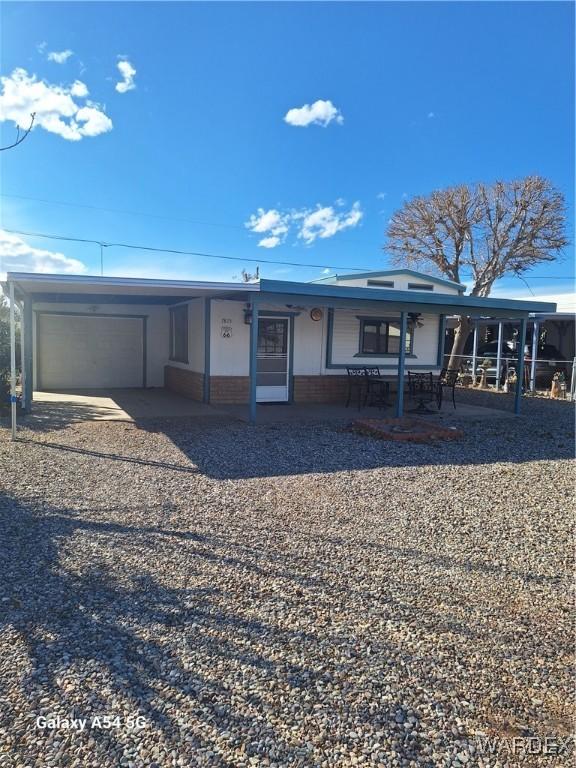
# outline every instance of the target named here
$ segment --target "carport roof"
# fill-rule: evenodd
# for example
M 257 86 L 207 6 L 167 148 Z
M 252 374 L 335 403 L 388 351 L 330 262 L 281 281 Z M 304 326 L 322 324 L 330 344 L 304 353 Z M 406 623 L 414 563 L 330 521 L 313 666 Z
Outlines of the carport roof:
M 6 282 L 13 282 L 17 294 L 31 296 L 34 302 L 76 302 L 83 303 L 96 299 L 102 301 L 104 297 L 116 303 L 132 303 L 171 304 L 199 297 L 215 297 L 237 293 L 242 294 L 259 290 L 257 284 L 136 278 L 8 272 Z
M 557 307 L 554 303 L 462 295 L 330 285 L 262 279 L 257 283 L 217 282 L 44 274 L 9 272 L 6 281 L 14 283 L 15 291 L 23 297 L 30 296 L 34 302 L 75 302 L 82 303 L 107 300 L 118 303 L 132 303 L 171 304 L 199 297 L 227 298 L 244 300 L 260 296 L 262 300 L 309 304 L 319 303 L 332 307 L 374 308 L 377 304 L 385 311 L 411 311 L 435 314 L 462 314 L 489 317 L 527 317 L 529 313 L 554 313 Z

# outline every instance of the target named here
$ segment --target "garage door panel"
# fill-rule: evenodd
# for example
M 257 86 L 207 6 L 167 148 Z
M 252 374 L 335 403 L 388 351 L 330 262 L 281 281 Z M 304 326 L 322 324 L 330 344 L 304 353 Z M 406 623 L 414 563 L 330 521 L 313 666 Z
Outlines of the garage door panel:
M 38 356 L 39 386 L 43 389 L 143 387 L 143 324 L 141 318 L 128 318 L 97 316 L 54 315 L 38 315 Z

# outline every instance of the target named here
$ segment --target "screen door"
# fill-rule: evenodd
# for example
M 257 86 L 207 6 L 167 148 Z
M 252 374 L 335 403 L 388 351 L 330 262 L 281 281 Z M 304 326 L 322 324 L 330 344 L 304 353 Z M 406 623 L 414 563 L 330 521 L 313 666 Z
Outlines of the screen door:
M 256 395 L 258 402 L 287 402 L 289 398 L 289 319 L 283 318 L 264 317 L 258 319 L 258 333 Z

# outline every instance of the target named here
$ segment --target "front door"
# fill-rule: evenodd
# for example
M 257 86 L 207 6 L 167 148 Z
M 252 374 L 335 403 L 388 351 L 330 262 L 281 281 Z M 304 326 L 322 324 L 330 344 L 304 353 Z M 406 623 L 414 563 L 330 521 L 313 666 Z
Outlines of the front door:
M 256 395 L 257 402 L 287 402 L 289 398 L 289 320 L 285 318 L 262 317 L 258 318 L 258 333 Z

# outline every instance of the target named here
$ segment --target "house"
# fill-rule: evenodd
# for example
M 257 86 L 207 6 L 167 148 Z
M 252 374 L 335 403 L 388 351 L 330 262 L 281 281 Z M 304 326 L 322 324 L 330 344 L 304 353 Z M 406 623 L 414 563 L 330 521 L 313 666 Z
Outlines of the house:
M 307 283 L 261 279 L 257 284 L 44 274 L 8 273 L 3 290 L 21 304 L 23 323 L 23 369 L 25 406 L 30 408 L 33 390 L 103 389 L 133 387 L 162 387 L 206 403 L 249 403 L 251 415 L 255 419 L 257 402 L 333 403 L 345 401 L 348 366 L 377 366 L 396 381 L 403 380 L 406 371 L 439 371 L 442 366 L 446 316 L 457 314 L 472 314 L 515 322 L 524 336 L 529 312 L 554 312 L 555 304 L 466 296 L 462 285 L 407 269 L 338 275 Z M 403 413 L 403 387 L 398 388 L 397 413 Z

